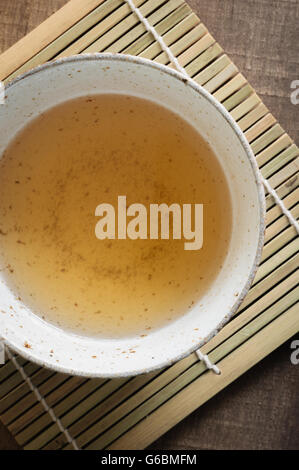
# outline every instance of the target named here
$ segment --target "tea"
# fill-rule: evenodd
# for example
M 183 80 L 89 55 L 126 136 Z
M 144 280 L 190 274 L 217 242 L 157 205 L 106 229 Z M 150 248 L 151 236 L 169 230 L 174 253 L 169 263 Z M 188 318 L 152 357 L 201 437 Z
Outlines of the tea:
M 131 335 L 147 335 L 150 330 L 161 327 L 189 311 L 200 301 L 221 269 L 229 246 L 231 230 L 231 201 L 227 182 L 221 167 L 211 148 L 193 127 L 175 113 L 149 100 L 123 95 L 103 94 L 73 99 L 48 110 L 29 123 L 12 141 L 0 160 L 0 257 L 2 273 L 8 286 L 36 315 L 57 326 L 81 335 L 108 337 L 119 337 Z M 94 215 L 98 205 L 104 203 L 116 206 L 120 195 L 126 195 L 126 206 L 137 202 L 149 209 L 150 204 L 203 204 L 203 244 L 200 250 L 184 250 L 185 239 L 149 239 L 97 239 L 95 229 L 99 219 Z

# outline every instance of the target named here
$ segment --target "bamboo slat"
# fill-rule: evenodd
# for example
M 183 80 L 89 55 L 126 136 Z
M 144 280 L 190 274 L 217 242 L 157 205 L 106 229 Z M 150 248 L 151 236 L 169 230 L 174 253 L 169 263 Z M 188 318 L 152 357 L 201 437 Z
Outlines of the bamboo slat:
M 239 73 L 221 88 L 214 93 L 214 97 L 219 101 L 222 102 L 231 95 L 240 89 L 246 84 L 246 80 L 244 76 Z
M 144 419 L 128 432 L 112 443 L 109 447 L 110 450 L 129 449 L 139 449 L 147 446 L 156 439 L 193 411 L 192 403 L 196 402 L 198 406 L 204 403 L 217 393 L 239 377 L 244 372 L 252 367 L 295 333 L 298 329 L 298 310 L 293 306 L 283 317 L 279 317 L 275 322 L 271 323 L 267 329 L 263 329 L 258 333 L 253 335 L 252 339 L 236 349 L 233 353 L 218 363 L 223 373 L 218 378 L 210 373 L 205 374 L 202 379 L 198 378 L 181 392 L 168 401 L 149 416 Z
M 55 412 L 59 415 L 61 409 L 65 409 L 67 411 L 77 402 L 81 401 L 82 397 L 87 396 L 92 393 L 97 389 L 100 389 L 106 381 L 102 380 L 96 380 L 92 381 L 84 380 L 79 377 L 72 377 L 64 383 L 58 389 L 54 389 L 47 397 L 47 404 L 52 407 Z M 35 432 L 40 432 L 43 428 L 45 426 L 52 422 L 49 416 L 45 411 L 41 404 L 37 403 L 34 408 L 23 414 L 19 419 L 15 420 L 11 426 L 12 433 L 18 436 L 18 440 L 21 444 L 34 437 Z M 31 424 L 30 428 L 27 424 Z
M 25 410 L 28 403 L 29 402 L 28 408 L 31 402 L 29 398 L 31 397 L 29 386 L 24 382 L 23 382 L 11 392 L 4 397 L 0 401 L 0 413 L 4 424 L 8 424 L 9 419 L 5 413 L 7 409 L 9 414 L 12 408 L 17 404 L 20 409 L 20 414 Z M 54 376 L 55 379 L 60 377 L 60 375 L 46 369 L 40 369 L 32 378 L 32 383 L 36 386 L 42 388 L 42 383 Z M 17 410 L 15 410 L 14 416 L 18 416 Z
M 283 231 L 284 232 L 279 234 L 268 243 L 264 248 L 261 261 L 263 262 L 269 258 L 274 253 L 280 250 L 284 245 L 290 241 L 295 238 L 296 240 L 296 231 L 294 227 L 293 226 L 289 226 Z
M 183 51 L 188 45 L 194 43 L 204 35 L 207 31 L 205 27 L 199 21 L 198 17 L 193 13 L 192 13 L 180 23 L 163 35 L 163 39 L 167 45 L 171 47 L 172 52 L 176 55 Z M 161 50 L 159 44 L 153 42 L 142 51 L 134 51 L 134 44 L 137 44 L 140 49 L 138 41 L 126 49 L 125 48 L 124 53 L 136 55 L 139 55 L 144 58 L 153 59 L 160 54 Z M 178 45 L 173 46 L 174 43 Z
M 282 151 L 290 145 L 291 145 L 292 141 L 288 135 L 287 134 L 283 134 L 282 136 L 278 138 L 275 142 L 267 147 L 264 151 L 260 152 L 258 156 L 257 157 L 257 161 L 260 167 L 261 167 L 269 161 L 269 160 Z
M 207 370 L 194 353 L 165 370 L 129 379 L 95 380 L 67 376 L 48 371 L 17 357 L 19 362 L 64 425 L 82 448 L 140 449 L 146 446 L 234 380 L 299 330 L 298 309 L 296 305 L 299 295 L 297 270 L 299 261 L 299 240 L 289 222 L 270 195 L 266 194 L 266 226 L 263 256 L 252 287 L 234 318 L 201 349 L 221 368 L 222 374 L 217 376 Z M 238 122 L 251 145 L 261 171 L 295 217 L 299 216 L 298 162 L 299 150 L 265 106 L 255 92 L 199 19 L 183 0 L 134 0 L 151 24 L 155 26 L 187 72 L 217 98 Z M 8 81 L 20 73 L 54 58 L 85 52 L 111 51 L 137 55 L 169 65 L 168 58 L 123 0 L 71 0 L 69 3 L 17 44 L 0 56 L 0 79 Z M 2 421 L 25 449 L 70 449 L 65 436 L 37 400 L 12 363 L 0 367 L 0 413 Z
M 251 111 L 241 118 L 240 119 L 236 118 L 240 127 L 243 131 L 244 132 L 251 126 L 256 123 L 259 119 L 265 116 L 267 112 L 267 108 L 264 104 L 260 102 L 256 107 L 257 108 L 252 109 L 252 107 L 256 104 L 257 98 L 254 94 L 252 100 L 250 96 L 247 101 L 252 101 L 250 102 L 249 102 L 247 107 L 251 106 L 249 107 L 251 108 L 247 111 Z M 236 111 L 234 114 L 237 115 Z M 233 111 L 231 114 L 233 115 Z
M 286 261 L 281 265 L 274 271 L 272 271 L 267 277 L 261 270 L 259 276 L 248 294 L 243 302 L 241 306 L 241 311 L 254 302 L 272 288 L 279 283 L 290 274 L 295 271 L 298 266 L 299 262 L 299 254 L 295 254 L 295 255 Z M 257 282 L 262 279 L 264 280 L 261 282 Z
M 252 144 L 252 149 L 255 154 L 257 154 L 266 147 L 283 134 L 283 130 L 279 124 L 275 124 L 270 130 L 266 132 L 255 140 Z
M 196 82 L 202 86 L 206 84 L 207 82 L 211 80 L 220 72 L 227 66 L 231 63 L 227 55 L 224 54 L 217 59 L 210 65 L 193 77 L 193 78 Z
M 105 416 L 109 410 L 109 415 L 115 414 L 114 410 L 125 397 L 126 399 L 126 403 L 130 400 L 132 396 L 136 397 L 140 393 L 139 390 L 143 390 L 148 387 L 154 377 L 158 377 L 159 373 L 152 374 L 149 374 L 135 378 L 130 381 L 126 381 L 125 385 L 113 394 L 101 395 L 101 399 L 91 411 L 88 415 L 76 422 L 75 423 L 76 415 L 73 411 L 66 416 L 63 416 L 62 421 L 66 425 L 71 429 L 73 434 L 76 434 L 76 429 L 84 429 L 85 426 L 91 426 L 92 423 L 101 417 Z M 43 448 L 48 450 L 53 449 L 51 442 Z M 77 411 L 78 416 L 82 415 L 82 411 L 79 407 Z M 43 437 L 44 441 L 49 437 L 48 431 Z M 57 437 L 55 439 L 55 444 L 56 446 Z M 114 381 L 111 381 L 113 385 Z
M 190 13 L 190 8 L 184 3 L 171 13 L 171 14 L 156 25 L 156 29 L 158 33 L 162 36 L 166 36 L 168 31 L 172 32 L 176 26 L 182 31 L 186 33 L 192 24 L 194 25 L 195 16 Z M 134 41 L 131 45 L 127 47 L 127 42 L 122 49 L 120 42 L 117 46 L 114 45 L 115 48 L 123 53 L 133 55 L 137 55 L 155 43 L 152 36 L 150 33 L 146 32 L 138 39 Z M 168 38 L 164 38 L 168 43 Z M 185 18 L 188 20 L 184 22 Z
M 241 88 L 241 89 L 234 93 L 228 98 L 222 102 L 224 106 L 228 111 L 232 111 L 246 99 L 250 97 L 253 92 L 253 90 L 251 86 L 247 83 L 246 85 Z
M 86 0 L 83 2 L 80 0 L 72 0 L 51 16 L 39 26 L 26 36 L 2 54 L 0 58 L 0 68 L 1 74 L 0 79 L 4 80 L 12 73 L 19 69 L 26 61 L 30 59 L 55 40 L 66 31 L 77 23 L 81 19 L 101 4 L 105 0 Z
M 10 376 L 16 372 L 15 367 L 12 362 L 7 362 L 7 363 L 3 365 L 0 369 L 0 384 Z M 17 357 L 18 361 L 21 366 L 23 366 L 27 361 L 23 358 L 19 356 Z
M 170 0 L 152 14 L 148 16 L 148 19 L 153 26 L 155 26 L 158 33 L 163 35 L 165 33 L 171 28 L 175 26 L 177 22 L 182 20 L 190 12 L 190 8 L 180 0 Z M 145 28 L 142 24 L 138 24 L 127 33 L 122 36 L 116 41 L 111 44 L 107 50 L 107 52 L 120 53 L 126 49 L 127 45 L 138 40 L 142 43 L 142 47 L 152 43 L 152 36 L 148 33 L 147 33 Z
M 286 258 L 287 259 L 294 254 L 297 253 L 299 248 L 298 239 L 295 239 L 290 243 L 285 246 L 277 253 L 272 257 L 262 264 L 257 275 L 255 280 L 259 281 L 262 278 L 267 275 L 283 262 Z
M 76 436 L 82 432 L 82 430 L 87 430 L 92 425 L 109 412 L 118 406 L 122 401 L 138 391 L 153 379 L 153 378 L 159 374 L 147 374 L 147 375 L 139 377 L 125 383 L 125 385 L 118 389 L 112 394 L 106 397 L 101 396 L 101 400 L 91 412 L 87 414 L 68 427 L 71 433 Z M 65 443 L 62 435 L 48 443 L 44 448 L 46 450 L 51 450 L 56 448 L 58 439 L 62 447 Z
M 188 389 L 187 385 L 192 386 L 192 382 L 197 378 L 199 369 L 202 368 L 202 364 L 197 364 L 192 368 L 190 368 L 185 376 L 183 375 L 173 381 L 167 388 L 165 387 L 161 393 L 154 395 L 148 400 L 138 409 L 138 413 L 130 414 L 123 420 L 115 425 L 105 433 L 85 447 L 87 449 L 107 448 L 114 440 L 115 435 L 121 435 L 133 426 L 135 426 L 142 419 L 149 416 L 149 414 L 159 407 L 160 407 L 162 403 L 169 403 L 170 398 L 184 388 Z M 212 352 L 211 357 L 217 359 L 217 354 Z M 243 331 L 240 335 L 240 339 L 244 339 L 245 335 Z M 232 349 L 240 345 L 236 343 L 231 346 Z M 173 407 L 172 412 L 175 411 Z M 219 362 L 220 366 L 221 362 Z
M 192 50 L 190 51 L 191 47 L 190 49 L 184 52 L 184 56 L 182 58 L 179 54 L 178 58 L 180 65 L 184 66 L 188 74 L 192 77 L 200 71 L 209 64 L 223 52 L 222 48 L 216 43 L 215 43 L 205 50 L 204 48 L 206 46 L 205 42 L 213 42 L 214 40 L 210 38 L 209 32 L 207 34 L 207 40 L 203 41 L 205 37 L 201 39 L 202 43 L 200 45 L 200 50 L 204 50 L 199 56 L 194 59 L 193 58 L 192 52 L 198 48 L 191 46 Z
M 60 434 L 57 430 L 55 424 L 51 424 L 51 419 L 48 414 L 44 414 L 30 429 L 30 434 L 27 429 L 20 433 L 18 437 L 19 442 L 28 450 L 37 448 L 41 448 L 51 439 Z M 64 414 L 61 418 L 63 425 L 67 427 L 71 423 L 90 410 L 99 402 L 99 394 L 95 391 L 85 398 L 85 394 L 80 396 L 80 399 L 84 398 L 76 407 L 71 409 L 66 415 Z M 100 389 L 100 395 L 102 399 L 110 395 L 118 388 L 129 379 L 115 379 L 115 380 L 107 381 Z M 56 416 L 60 417 L 61 404 L 54 408 Z M 33 440 L 31 440 L 34 433 L 34 429 L 39 431 Z M 30 440 L 29 444 L 25 445 L 23 444 Z
M 21 384 L 21 386 L 16 389 L 2 400 L 1 405 L 1 411 L 2 419 L 4 424 L 9 424 L 30 408 L 36 403 L 36 397 L 30 390 L 27 384 Z M 43 369 L 36 375 L 32 379 L 33 385 L 37 386 L 42 394 L 46 396 L 53 390 L 63 384 L 68 380 L 68 376 L 61 374 L 54 374 L 47 370 Z
M 129 15 L 131 12 L 127 4 L 121 1 L 119 8 L 89 31 L 83 36 L 76 40 L 67 48 L 58 55 L 58 58 L 72 55 L 77 54 L 81 52 L 89 46 L 101 36 L 105 34 L 111 28 Z M 142 0 L 136 0 L 136 6 L 140 7 L 146 1 Z
M 299 157 L 298 157 L 279 171 L 269 178 L 268 179 L 269 182 L 273 188 L 275 188 L 280 185 L 287 180 L 288 180 L 293 176 L 298 174 L 299 162 Z
M 248 130 L 245 133 L 245 135 L 249 143 L 250 143 L 260 136 L 261 134 L 267 130 L 274 124 L 275 124 L 275 119 L 271 114 L 267 114 L 255 124 Z
M 276 172 L 283 166 L 290 162 L 296 157 L 298 156 L 298 148 L 294 145 L 292 145 L 282 152 L 276 157 L 262 167 L 262 173 L 265 178 L 269 178 L 271 176 Z
M 296 204 L 299 198 L 299 188 L 297 188 L 287 196 L 283 199 L 285 206 L 289 209 L 294 205 Z M 266 224 L 268 225 L 274 221 L 279 217 L 281 216 L 281 209 L 277 206 L 275 206 L 268 210 L 268 211 L 266 215 Z
M 211 93 L 215 92 L 224 82 L 230 79 L 237 74 L 237 67 L 233 64 L 231 63 L 226 67 L 219 73 L 206 83 L 205 86 L 206 90 L 210 92 Z
M 298 177 L 299 176 L 295 175 L 294 176 L 290 178 L 279 186 L 275 188 L 276 192 L 278 195 L 282 200 L 296 189 L 298 188 Z M 266 197 L 266 207 L 267 209 L 271 208 L 275 205 L 275 201 L 271 195 L 267 194 Z
M 12 391 L 12 390 L 23 382 L 23 380 L 21 376 L 18 372 L 15 372 L 11 377 L 10 375 L 9 380 L 4 381 L 1 385 L 0 392 L 0 399 L 8 393 Z M 39 370 L 38 366 L 32 363 L 27 363 L 24 367 L 23 365 L 24 370 L 28 376 L 32 376 L 35 372 Z
M 101 441 L 97 440 L 87 446 L 88 449 L 101 448 L 105 448 L 109 439 L 115 434 L 121 434 L 127 422 L 131 422 L 136 419 L 139 420 L 152 411 L 152 404 L 157 404 L 157 402 L 165 400 L 166 392 L 170 396 L 175 395 L 178 389 L 183 388 L 187 383 L 191 382 L 198 376 L 204 373 L 205 367 L 202 363 L 198 363 L 193 356 L 193 361 L 184 364 L 185 371 L 181 369 L 181 375 L 178 376 L 178 370 L 168 369 L 168 377 L 165 373 L 160 376 L 160 383 L 156 380 L 151 383 L 152 390 L 150 394 L 144 390 L 140 392 L 140 396 L 135 395 L 131 401 L 127 401 L 115 409 L 114 413 L 119 419 L 125 417 L 115 425 L 120 427 L 122 431 L 111 430 L 111 426 L 116 421 L 110 413 L 105 419 L 100 420 L 77 438 L 81 446 L 85 446 L 88 442 L 97 432 L 101 434 Z M 271 316 L 279 315 L 283 309 L 288 308 L 294 301 L 295 296 L 294 293 L 277 303 L 276 308 L 271 310 Z M 218 353 L 220 358 L 224 351 L 223 347 L 221 351 L 208 352 L 214 361 Z M 259 316 L 259 327 L 261 328 L 269 318 L 269 313 L 266 321 L 266 314 L 262 323 Z M 134 411 L 138 405 L 138 413 L 134 413 L 133 416 L 128 414 L 132 408 Z M 233 342 L 230 338 L 230 346 L 236 347 L 236 338 L 233 338 Z M 239 341 L 242 341 L 242 335 L 244 339 L 244 331 L 239 331 Z M 226 353 L 230 350 L 229 343 L 227 343 Z M 146 396 L 151 396 L 151 399 L 146 400 Z
M 11 74 L 9 78 L 10 80 L 16 76 L 29 70 L 51 59 L 61 51 L 67 47 L 73 41 L 74 37 L 79 37 L 104 18 L 104 17 L 123 4 L 122 0 L 108 0 L 104 2 L 97 2 L 101 4 L 89 14 L 76 23 L 53 41 L 51 42 L 43 49 L 26 62 L 25 62 L 23 66 L 18 69 L 16 73 Z
M 289 222 L 286 216 L 284 216 L 278 220 L 268 228 L 265 234 L 265 243 L 266 243 L 274 237 L 276 233 L 280 233 L 284 228 L 288 227 L 289 223 Z M 295 219 L 298 219 L 299 215 L 299 205 L 297 204 L 294 208 L 290 210 L 291 213 Z
M 102 51 L 110 51 L 106 48 L 126 33 L 132 28 L 136 25 L 140 26 L 137 16 L 130 12 L 130 15 L 126 17 L 120 22 L 116 17 L 113 23 L 113 27 L 99 38 L 91 43 L 88 47 L 85 47 L 79 52 L 90 53 Z M 140 6 L 140 10 L 143 15 L 147 16 L 154 12 L 154 10 L 163 4 L 163 0 L 149 0 Z M 139 28 L 145 32 L 144 27 Z

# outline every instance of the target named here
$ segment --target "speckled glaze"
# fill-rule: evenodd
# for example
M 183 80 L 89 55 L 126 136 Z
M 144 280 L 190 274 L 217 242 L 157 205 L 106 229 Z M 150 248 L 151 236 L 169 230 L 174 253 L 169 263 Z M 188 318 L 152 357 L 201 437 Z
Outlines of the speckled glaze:
M 48 324 L 35 315 L 12 294 L 0 274 L 0 314 L 1 334 L 7 345 L 27 359 L 49 368 L 69 374 L 93 377 L 114 377 L 136 375 L 166 366 L 182 358 L 203 345 L 216 334 L 236 311 L 250 288 L 260 259 L 263 244 L 264 226 L 264 194 L 254 156 L 241 130 L 222 105 L 201 87 L 174 70 L 148 60 L 120 54 L 90 54 L 62 59 L 39 67 L 19 77 L 7 86 L 5 104 L 0 106 L 0 155 L 17 132 L 30 120 L 49 108 L 68 99 L 90 94 L 111 92 L 129 94 L 153 100 L 178 113 L 195 127 L 211 145 L 219 159 L 229 182 L 233 208 L 233 222 L 231 242 L 228 255 L 221 271 L 199 305 L 172 323 L 143 337 L 131 337 L 119 339 L 95 339 L 71 334 Z

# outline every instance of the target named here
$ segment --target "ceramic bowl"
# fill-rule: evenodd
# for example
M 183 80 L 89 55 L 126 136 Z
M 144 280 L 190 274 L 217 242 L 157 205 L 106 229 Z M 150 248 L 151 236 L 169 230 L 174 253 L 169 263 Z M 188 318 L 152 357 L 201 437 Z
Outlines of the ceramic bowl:
M 8 288 L 0 273 L 0 316 L 1 334 L 7 345 L 24 357 L 46 367 L 70 374 L 94 377 L 110 377 L 129 376 L 148 372 L 168 365 L 182 358 L 206 343 L 228 320 L 237 310 L 249 289 L 254 277 L 260 258 L 263 243 L 264 225 L 264 194 L 254 156 L 241 130 L 222 105 L 200 86 L 172 69 L 145 59 L 116 54 L 93 54 L 70 57 L 43 65 L 17 78 L 6 87 L 5 103 L 0 106 L 0 156 L 19 130 L 40 113 L 53 106 L 72 98 L 100 93 L 124 93 L 150 99 L 174 111 L 194 126 L 213 148 L 229 181 L 233 211 L 232 234 L 227 257 L 221 270 L 200 302 L 202 307 L 195 305 L 193 309 L 173 322 L 143 337 L 131 337 L 119 339 L 98 339 L 78 336 L 57 328 L 40 319 L 17 300 Z M 136 354 L 122 354 L 133 347 Z

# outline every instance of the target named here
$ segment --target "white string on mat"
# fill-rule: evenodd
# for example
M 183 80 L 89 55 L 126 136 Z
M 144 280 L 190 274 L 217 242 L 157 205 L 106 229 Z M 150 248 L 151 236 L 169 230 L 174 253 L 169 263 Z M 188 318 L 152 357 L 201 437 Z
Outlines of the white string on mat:
M 138 18 L 143 24 L 148 32 L 152 34 L 154 38 L 159 44 L 161 48 L 166 54 L 171 62 L 176 68 L 180 72 L 185 76 L 192 80 L 192 79 L 183 67 L 179 64 L 178 60 L 174 55 L 171 50 L 166 44 L 163 38 L 159 34 L 154 27 L 150 25 L 148 21 L 143 15 L 138 7 L 136 7 L 132 0 L 125 0 L 130 7 L 132 11 L 136 14 Z M 277 193 L 270 185 L 260 172 L 260 177 L 263 184 L 269 193 L 274 199 L 279 206 L 283 213 L 288 219 L 291 225 L 293 225 L 299 235 L 299 225 L 297 221 L 292 214 L 287 208 L 283 202 L 279 197 Z M 209 359 L 207 355 L 202 354 L 200 350 L 197 350 L 196 353 L 199 359 L 204 362 L 207 368 L 211 369 L 217 374 L 221 373 L 218 367 L 212 364 Z
M 169 59 L 176 68 L 179 71 L 186 77 L 190 78 L 188 74 L 184 68 L 180 65 L 176 57 L 172 53 L 170 49 L 166 44 L 163 39 L 158 33 L 154 27 L 150 25 L 148 21 L 143 15 L 139 9 L 134 4 L 132 0 L 125 0 L 130 7 L 132 11 L 136 14 L 138 18 L 143 24 L 148 32 L 152 34 L 154 38 L 159 44 L 162 50 L 165 52 Z
M 261 171 L 260 173 L 261 179 L 264 185 L 268 192 L 274 199 L 277 205 L 279 206 L 283 213 L 288 219 L 291 225 L 293 225 L 297 233 L 298 235 L 299 233 L 299 224 L 292 214 L 287 208 L 283 202 L 279 197 L 276 191 L 272 188 L 267 180 L 262 176 Z
M 80 450 L 77 444 L 75 439 L 71 437 L 68 430 L 63 426 L 61 420 L 57 418 L 53 409 L 49 406 L 44 398 L 40 393 L 37 387 L 34 386 L 31 380 L 27 375 L 23 367 L 18 363 L 16 358 L 10 351 L 6 345 L 5 350 L 8 357 L 13 363 L 15 367 L 21 375 L 24 381 L 26 382 L 30 389 L 35 395 L 38 401 L 41 403 L 45 410 L 50 416 L 54 423 L 56 423 L 59 429 L 65 436 L 69 444 L 73 446 L 74 450 Z
M 209 355 L 203 354 L 199 349 L 195 351 L 195 352 L 198 358 L 205 364 L 208 369 L 212 370 L 218 375 L 222 374 L 221 373 L 220 369 L 214 364 L 211 362 L 208 356 Z

